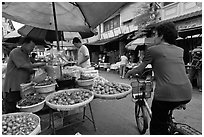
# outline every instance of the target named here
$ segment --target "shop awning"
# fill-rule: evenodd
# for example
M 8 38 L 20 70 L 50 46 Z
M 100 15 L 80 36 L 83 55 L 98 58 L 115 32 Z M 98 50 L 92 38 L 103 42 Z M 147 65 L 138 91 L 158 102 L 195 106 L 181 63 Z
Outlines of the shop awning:
M 85 44 L 87 45 L 104 45 L 109 43 L 112 42 L 119 40 L 123 35 L 119 35 L 117 36 L 112 38 L 99 40 L 94 42 L 88 43 Z
M 179 30 L 179 37 L 180 37 L 184 38 L 188 36 L 192 36 L 198 34 L 202 34 L 202 26 L 197 26 L 199 27 L 190 28 Z

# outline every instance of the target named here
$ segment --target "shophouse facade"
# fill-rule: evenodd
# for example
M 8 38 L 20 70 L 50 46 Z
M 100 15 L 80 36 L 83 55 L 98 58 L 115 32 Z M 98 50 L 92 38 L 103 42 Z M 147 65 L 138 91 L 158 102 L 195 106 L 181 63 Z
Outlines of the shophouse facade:
M 189 62 L 190 59 L 189 54 L 189 50 L 192 50 L 197 45 L 202 42 L 198 42 L 202 39 L 202 10 L 201 3 L 197 2 L 157 2 L 158 9 L 158 15 L 156 19 L 156 23 L 159 23 L 167 21 L 173 21 L 178 29 L 180 38 L 178 40 L 178 45 L 185 49 L 185 63 Z M 94 44 L 94 49 L 105 51 L 104 47 L 109 47 L 109 50 L 116 50 L 120 53 L 117 54 L 120 55 L 124 52 L 124 48 L 128 41 L 126 36 L 130 34 L 134 34 L 134 32 L 137 32 L 140 27 L 135 21 L 136 17 L 141 13 L 140 11 L 144 3 L 142 2 L 138 2 L 132 3 L 132 2 L 127 4 L 101 24 L 97 28 L 98 35 L 88 39 L 88 44 L 92 45 L 92 49 Z M 150 4 L 151 3 L 145 3 Z

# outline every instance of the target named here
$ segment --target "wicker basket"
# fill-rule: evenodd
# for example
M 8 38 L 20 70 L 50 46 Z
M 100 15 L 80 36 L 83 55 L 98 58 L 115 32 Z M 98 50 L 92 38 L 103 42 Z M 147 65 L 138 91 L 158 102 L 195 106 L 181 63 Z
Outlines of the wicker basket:
M 47 96 L 45 100 L 46 100 L 46 103 L 50 108 L 55 109 L 59 111 L 67 111 L 75 109 L 81 107 L 85 106 L 87 104 L 93 100 L 94 96 L 93 92 L 89 91 L 91 90 L 81 89 L 70 89 L 66 90 L 61 90 L 57 92 L 51 94 Z M 84 90 L 85 92 L 85 90 L 91 93 L 92 95 L 89 99 L 80 103 L 79 103 L 72 105 L 59 105 L 51 104 L 49 101 L 49 100 L 58 94 L 61 94 L 63 92 L 75 92 L 80 90 Z
M 35 89 L 37 93 L 47 93 L 55 91 L 55 89 L 56 83 L 53 83 L 53 84 L 42 86 L 34 86 Z
M 27 119 L 29 117 L 35 118 L 34 119 L 37 124 L 36 128 L 28 135 L 36 135 L 40 133 L 41 132 L 40 117 L 35 114 L 30 113 L 26 112 L 19 112 L 17 113 L 11 113 L 2 115 L 2 120 L 3 118 L 3 117 L 10 116 L 14 115 L 12 116 L 22 115 L 26 115 Z M 19 133 L 21 132 L 20 130 Z
M 88 86 L 92 86 L 94 81 L 94 77 L 93 79 L 83 80 L 81 80 L 77 79 L 76 81 L 78 85 L 83 87 Z
M 42 109 L 43 109 L 45 102 L 45 100 L 42 101 L 36 104 L 29 106 L 19 106 L 17 103 L 16 107 L 19 108 L 20 111 L 25 112 L 37 112 L 41 110 Z
M 105 99 L 111 99 L 109 100 L 116 99 L 121 99 L 125 97 L 132 92 L 132 87 L 130 85 L 122 83 L 119 84 L 124 85 L 130 88 L 129 89 L 129 90 L 125 92 L 116 94 L 96 94 L 94 91 L 94 95 L 96 98 Z

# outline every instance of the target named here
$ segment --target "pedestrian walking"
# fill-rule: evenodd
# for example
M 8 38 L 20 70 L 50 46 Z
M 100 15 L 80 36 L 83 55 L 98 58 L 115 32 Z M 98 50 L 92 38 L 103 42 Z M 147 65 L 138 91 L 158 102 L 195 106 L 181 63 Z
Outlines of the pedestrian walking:
M 186 104 L 191 100 L 192 96 L 192 86 L 190 81 L 186 73 L 185 66 L 183 59 L 183 54 L 184 50 L 181 48 L 176 46 L 175 43 L 178 33 L 173 22 L 166 22 L 155 27 L 154 36 L 154 46 L 149 47 L 146 51 L 144 58 L 141 64 L 137 67 L 127 72 L 126 77 L 142 72 L 147 65 L 151 64 L 155 75 L 156 85 L 154 93 L 154 97 L 152 103 L 151 109 L 152 113 L 152 116 L 150 124 L 150 134 L 163 134 L 168 135 L 168 114 L 170 110 L 172 110 L 182 104 Z
M 125 52 L 120 58 L 121 62 L 120 60 L 120 76 L 123 80 L 125 77 L 126 69 L 128 62 L 127 52 Z

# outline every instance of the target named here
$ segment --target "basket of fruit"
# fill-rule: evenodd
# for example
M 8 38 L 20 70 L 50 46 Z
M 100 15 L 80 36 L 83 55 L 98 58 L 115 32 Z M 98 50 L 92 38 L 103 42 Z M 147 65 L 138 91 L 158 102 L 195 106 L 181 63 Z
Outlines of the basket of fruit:
M 76 80 L 76 81 L 78 85 L 83 87 L 88 86 L 92 86 L 92 85 L 94 81 L 94 77 L 90 77 L 83 75 L 81 75 L 79 79 Z
M 119 83 L 111 82 L 103 80 L 104 81 L 96 80 L 98 81 L 94 81 L 94 83 L 91 89 L 92 92 L 93 90 L 94 95 L 96 98 L 107 99 L 120 99 L 125 97 L 129 94 L 131 93 L 132 89 L 132 87 L 130 85 L 122 83 Z
M 40 83 L 37 83 L 34 87 L 36 92 L 39 93 L 47 93 L 55 91 L 55 89 L 56 83 L 54 79 L 50 78 L 46 78 L 45 80 Z
M 84 106 L 93 100 L 94 96 L 93 92 L 89 91 L 91 90 L 81 89 L 69 89 L 65 90 L 61 90 L 57 92 L 51 94 L 46 97 L 46 103 L 50 108 L 55 109 L 59 111 L 65 111 L 72 110 L 76 108 L 82 107 Z
M 2 135 L 36 135 L 40 133 L 41 131 L 40 121 L 40 117 L 35 114 L 30 113 L 26 112 L 21 112 L 17 113 L 11 113 L 2 115 Z
M 20 111 L 27 112 L 37 112 L 41 110 L 44 106 L 45 102 L 45 98 L 42 96 L 38 94 L 34 94 L 33 96 L 28 96 L 25 98 L 19 101 L 16 105 L 17 109 L 18 107 Z

